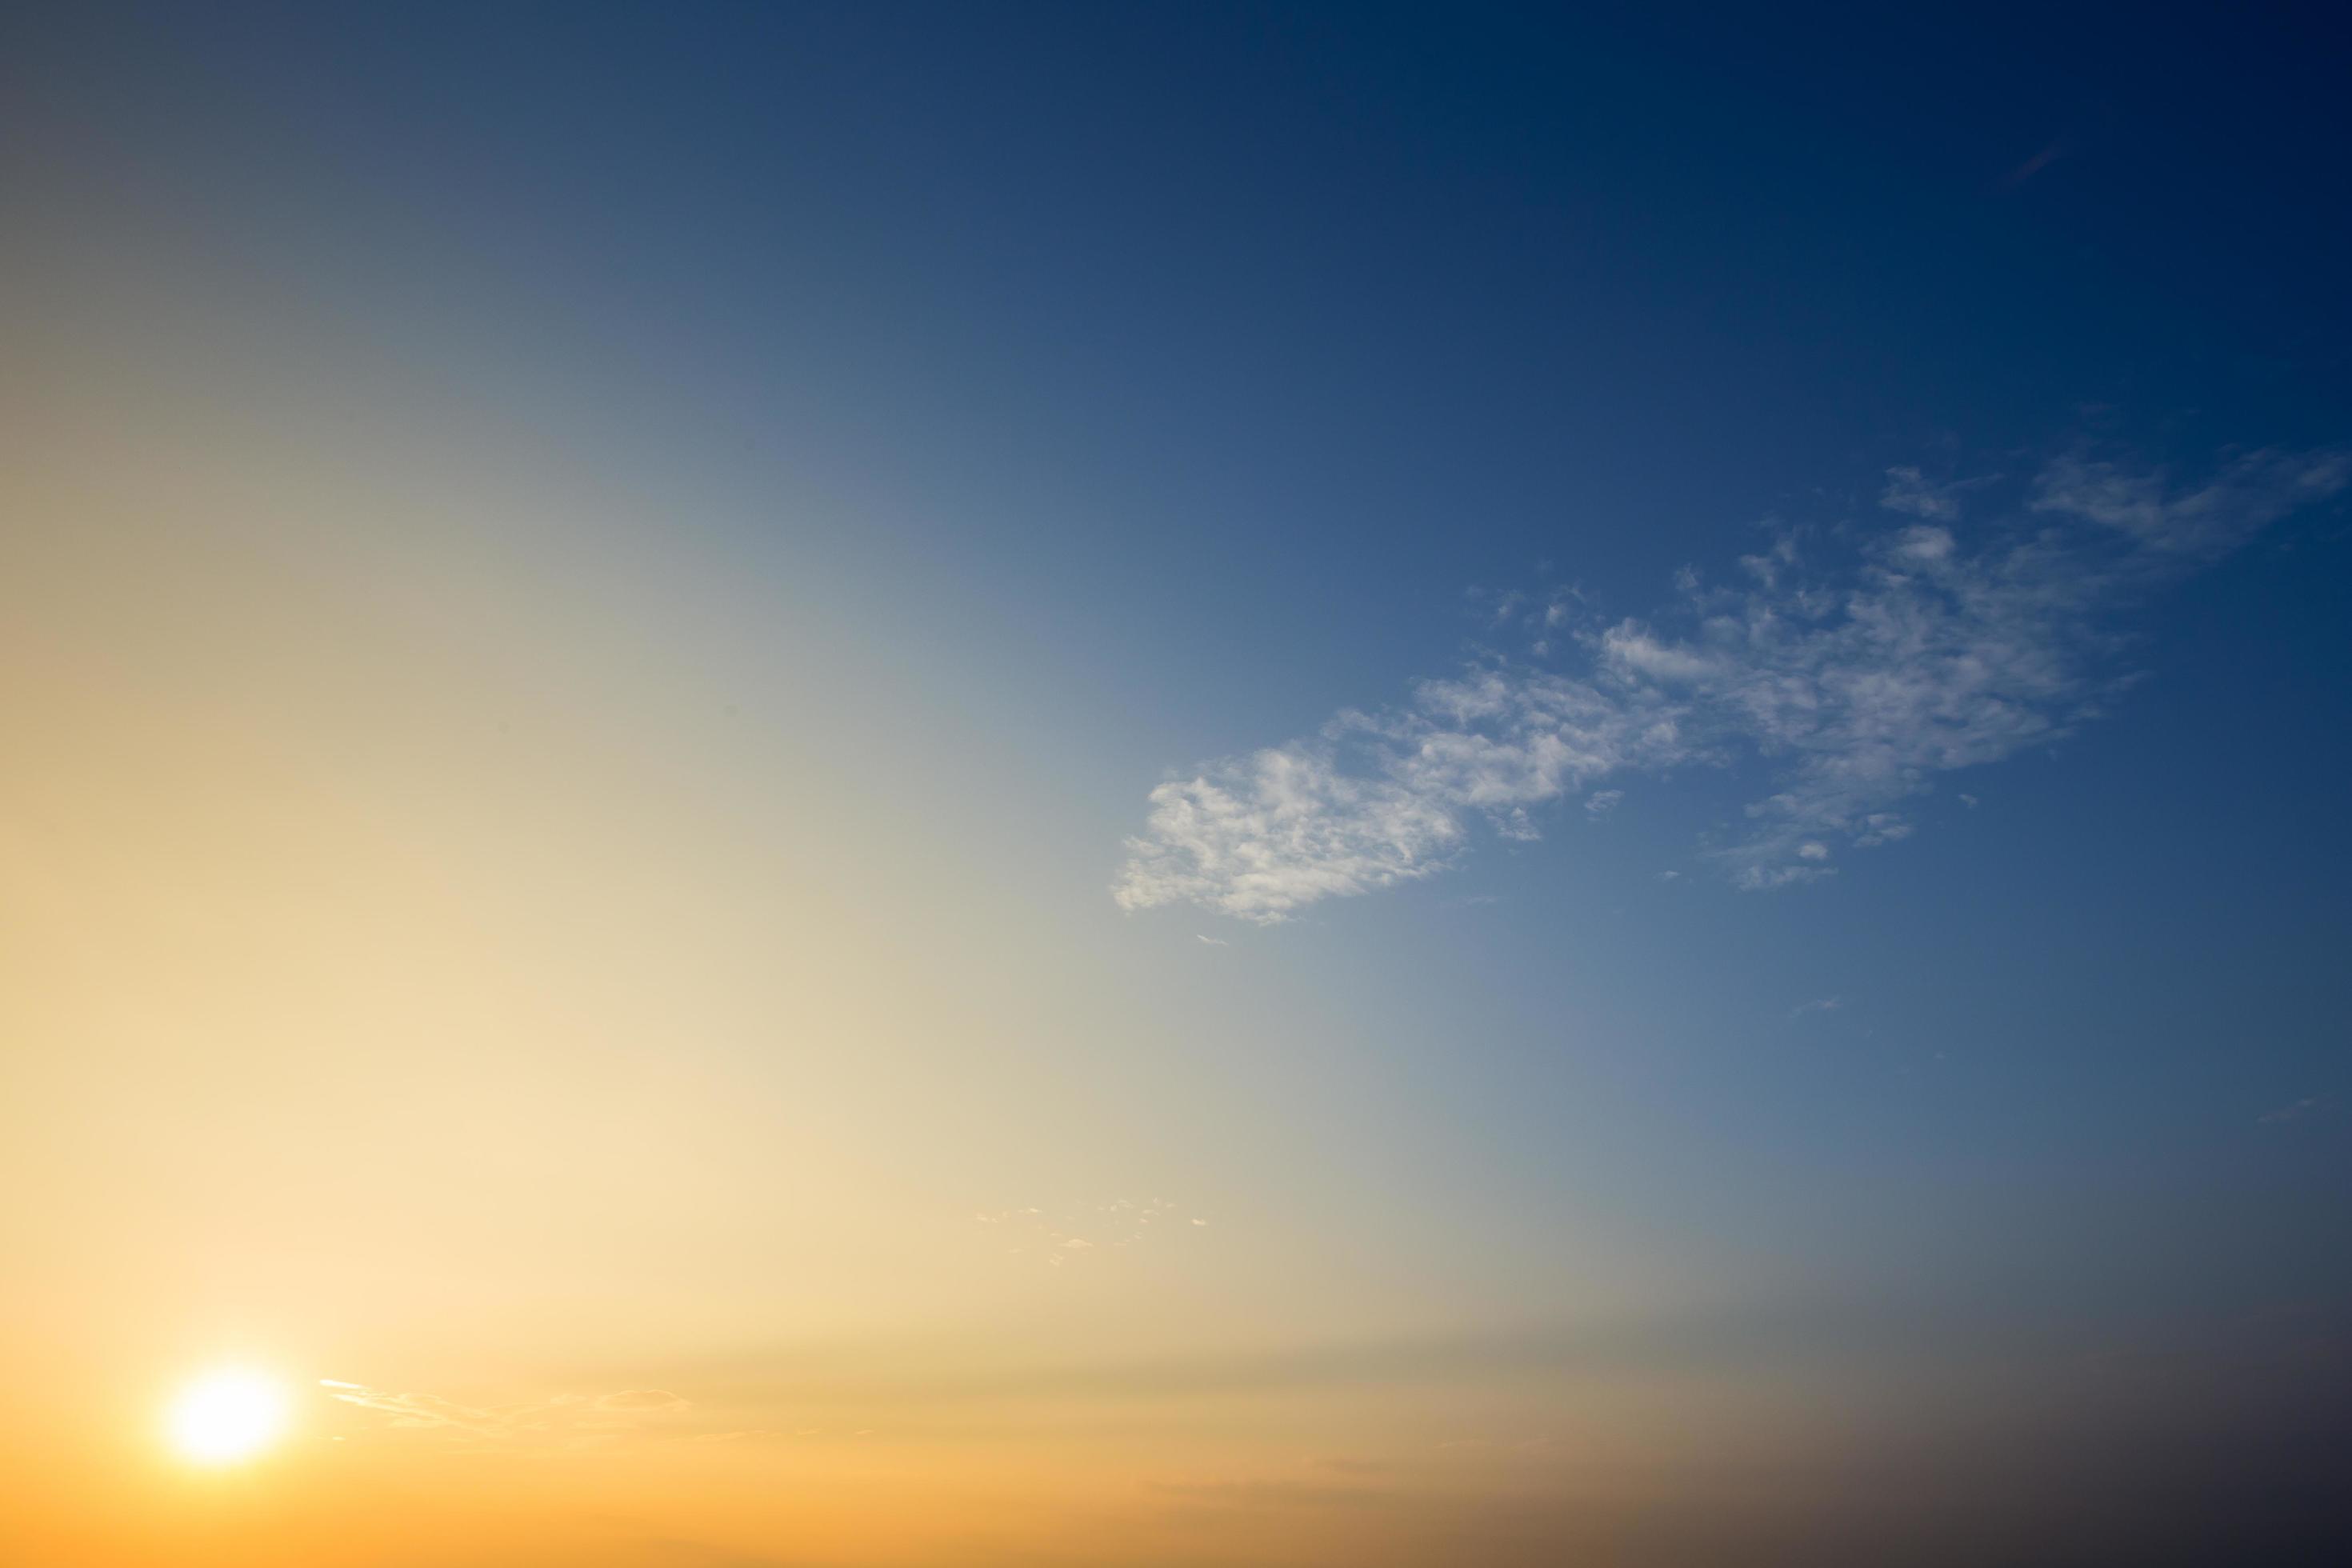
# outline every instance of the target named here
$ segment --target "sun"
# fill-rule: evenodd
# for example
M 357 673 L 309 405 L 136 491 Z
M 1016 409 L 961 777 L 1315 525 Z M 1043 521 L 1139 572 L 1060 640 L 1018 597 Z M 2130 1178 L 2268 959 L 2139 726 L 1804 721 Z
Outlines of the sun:
M 253 1457 L 277 1441 L 286 1426 L 289 1401 L 283 1384 L 266 1375 L 247 1370 L 222 1370 L 208 1374 L 189 1384 L 173 1401 L 167 1421 L 172 1446 L 185 1458 L 200 1464 L 226 1465 Z

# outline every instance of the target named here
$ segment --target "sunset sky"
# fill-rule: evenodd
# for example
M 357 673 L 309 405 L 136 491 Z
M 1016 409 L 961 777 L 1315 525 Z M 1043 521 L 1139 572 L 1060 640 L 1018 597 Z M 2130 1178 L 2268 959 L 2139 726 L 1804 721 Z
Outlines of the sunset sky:
M 2352 61 L 2338 16 L 2254 8 L 1702 16 L 1683 7 L 57 5 L 0 19 L 0 1563 L 270 1568 L 1377 1568 L 2345 1562 L 2352 1539 Z

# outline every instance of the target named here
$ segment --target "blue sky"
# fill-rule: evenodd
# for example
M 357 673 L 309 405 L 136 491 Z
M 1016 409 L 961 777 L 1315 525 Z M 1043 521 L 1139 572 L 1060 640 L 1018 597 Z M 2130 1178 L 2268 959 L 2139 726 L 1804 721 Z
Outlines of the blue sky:
M 330 865 L 349 944 L 446 975 L 446 1037 L 474 1039 L 469 986 L 568 997 L 562 1028 L 403 1072 L 356 1055 L 320 1082 L 524 1092 L 577 1030 L 658 1089 L 680 1150 L 742 1136 L 751 1190 L 835 1194 L 755 1214 L 835 1270 L 805 1325 L 712 1240 L 677 1267 L 806 1333 L 921 1318 L 929 1291 L 1024 1345 L 1077 1325 L 1102 1357 L 1204 1354 L 1162 1310 L 1233 1344 L 1491 1342 L 1617 1312 L 1653 1325 L 1626 1364 L 1790 1396 L 1982 1479 L 2003 1450 L 2047 1456 L 2095 1542 L 2161 1529 L 2115 1498 L 2243 1436 L 2276 1460 L 2216 1485 L 2206 1518 L 2326 1524 L 2352 1305 L 2352 1089 L 2346 1069 L 2352 841 L 2336 802 L 2352 752 L 2352 209 L 2341 25 L 2315 10 L 1726 16 L 1402 6 L 37 8 L 0 31 L 19 553 L 27 711 L 99 714 L 53 745 L 67 803 L 123 755 L 211 778 L 152 722 L 247 737 L 252 784 L 71 825 L 94 860 L 152 829 L 160 886 L 226 844 L 290 881 Z M 1177 1190 L 1206 1218 L 1196 1276 L 938 1285 L 928 1226 Z M 459 956 L 424 913 L 367 915 L 376 847 L 489 932 Z M 1137 1486 L 1286 1486 L 1281 1456 L 1208 1446 Z M 681 1309 L 627 1353 L 662 1366 L 753 1331 Z M 759 1128 L 838 1157 L 769 1171 Z M 310 847 L 299 801 L 365 802 Z M 1147 1531 L 1118 1549 L 1134 1562 L 1196 1560 Z M 102 999 L 58 991 L 42 1019 L 99 1018 Z

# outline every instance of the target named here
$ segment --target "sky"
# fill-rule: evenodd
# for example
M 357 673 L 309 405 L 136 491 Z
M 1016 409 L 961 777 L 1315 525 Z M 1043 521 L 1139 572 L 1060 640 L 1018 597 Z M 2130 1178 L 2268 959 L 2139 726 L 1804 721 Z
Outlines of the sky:
M 0 27 L 0 1559 L 58 1563 L 792 1568 L 2331 1563 L 2352 1542 L 2352 174 L 2344 25 L 2319 8 L 1826 9 L 505 5 L 15 6 Z M 269 1437 L 225 1463 L 190 1398 L 260 1388 Z

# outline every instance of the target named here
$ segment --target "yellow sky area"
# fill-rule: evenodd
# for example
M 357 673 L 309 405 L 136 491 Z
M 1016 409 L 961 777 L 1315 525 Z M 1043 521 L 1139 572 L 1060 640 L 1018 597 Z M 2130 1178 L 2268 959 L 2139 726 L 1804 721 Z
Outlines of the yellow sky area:
M 1764 1419 L 1716 1385 L 1704 1415 L 1536 1345 L 1475 1342 L 1463 1285 L 1386 1242 L 1402 1209 L 1334 1157 L 1387 1171 L 1381 1149 L 1332 1146 L 1309 1020 L 1265 1010 L 1295 1047 L 1242 1094 L 1150 1066 L 1186 1059 L 1179 1026 L 1113 973 L 1107 905 L 1052 913 L 987 842 L 949 713 L 852 705 L 835 673 L 872 652 L 819 610 L 823 584 L 741 584 L 690 549 L 449 463 L 355 475 L 305 465 L 172 404 L 175 420 L 16 426 L 0 536 L 0 701 L 19 740 L 0 779 L 1 1375 L 8 1387 L 0 1561 L 86 1564 L 1379 1563 L 1483 1520 L 1497 1563 L 1565 1506 L 1631 1529 L 1664 1461 L 1755 1439 Z M 222 1364 L 268 1367 L 299 1393 L 286 1437 L 241 1464 L 194 1466 L 159 1436 L 174 1390 Z M 1595 1258 L 1583 1300 L 1605 1317 L 1642 1293 Z M 946 790 L 962 816 L 906 809 Z
M 613 520 L 430 449 L 368 483 L 256 439 L 251 411 L 208 422 L 179 395 L 20 434 L 0 543 L 0 698 L 27 743 L 0 779 L 0 1014 L 9 1033 L 0 1175 L 47 1197 L 0 1221 L 27 1282 L 0 1310 L 39 1334 L 134 1333 L 173 1348 L 299 1333 L 322 1352 L 528 1343 L 542 1353 L 640 1342 L 688 1348 L 957 1322 L 1024 1321 L 1062 1344 L 1204 1322 L 1268 1336 L 1319 1331 L 1336 1310 L 1369 1331 L 1444 1314 L 1456 1288 L 1379 1243 L 1389 1212 L 1307 1141 L 1330 1135 L 1312 1020 L 1263 1009 L 1292 1058 L 1257 1068 L 1249 1093 L 1181 1068 L 1193 1049 L 1159 988 L 1148 1007 L 1109 963 L 1108 904 L 1049 909 L 986 832 L 992 815 L 952 715 L 895 699 L 886 662 L 815 609 L 823 584 L 740 580 L 680 531 Z M 1042 1267 L 1057 1237 L 979 1235 L 973 1215 L 1038 1204 L 1063 1233 L 1109 1251 L 1125 1237 L 1100 1210 L 1159 1198 L 1182 1204 L 1079 1310 Z

